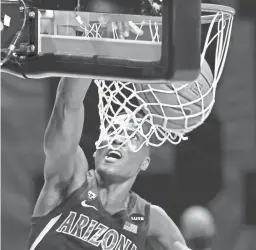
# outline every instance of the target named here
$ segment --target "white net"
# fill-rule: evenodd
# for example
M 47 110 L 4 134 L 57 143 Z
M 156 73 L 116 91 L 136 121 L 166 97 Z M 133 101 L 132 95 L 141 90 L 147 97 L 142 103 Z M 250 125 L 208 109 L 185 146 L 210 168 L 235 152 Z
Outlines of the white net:
M 204 5 L 202 12 L 202 25 L 207 25 L 207 30 L 201 54 L 201 64 L 202 70 L 201 75 L 205 76 L 210 86 L 205 91 L 202 89 L 200 76 L 196 81 L 188 83 L 172 83 L 163 86 L 151 84 L 140 85 L 130 82 L 94 80 L 98 88 L 99 102 L 98 106 L 101 125 L 100 126 L 101 133 L 99 139 L 96 143 L 96 148 L 110 147 L 122 147 L 124 144 L 129 143 L 133 140 L 135 134 L 139 134 L 143 139 L 139 147 L 132 149 L 135 151 L 139 150 L 144 144 L 157 147 L 168 141 L 173 144 L 177 144 L 187 139 L 186 134 L 202 124 L 210 114 L 214 104 L 217 84 L 222 74 L 229 46 L 233 21 L 234 10 L 228 7 L 212 5 Z M 102 18 L 97 22 L 89 24 L 84 24 L 77 15 L 77 20 L 84 36 L 102 39 L 102 28 L 105 28 L 112 39 L 127 39 L 129 34 L 120 32 L 120 26 L 115 22 Z M 161 23 L 153 21 L 148 21 L 142 20 L 140 23 L 128 22 L 128 26 L 131 32 L 135 35 L 134 40 L 140 39 L 146 29 L 150 37 L 152 43 L 161 42 Z M 214 63 L 209 67 L 206 61 L 206 56 L 209 50 L 214 50 Z M 191 99 L 183 97 L 188 87 L 194 94 L 194 98 Z M 113 142 L 118 138 L 122 138 L 121 143 L 117 146 Z M 130 127 L 131 122 L 134 126 Z

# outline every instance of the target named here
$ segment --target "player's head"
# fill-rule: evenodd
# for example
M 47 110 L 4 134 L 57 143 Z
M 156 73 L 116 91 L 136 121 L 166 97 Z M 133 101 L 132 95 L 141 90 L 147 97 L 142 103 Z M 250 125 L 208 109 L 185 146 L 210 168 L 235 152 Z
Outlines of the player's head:
M 147 146 L 145 143 L 145 139 L 143 135 L 146 131 L 144 130 L 150 130 L 148 125 L 141 126 L 140 128 L 143 132 L 138 130 L 138 125 L 133 120 L 129 118 L 127 114 L 122 113 L 116 117 L 114 125 L 112 124 L 113 129 L 110 128 L 108 131 L 108 139 L 111 138 L 112 140 L 111 147 L 107 147 L 100 149 L 96 150 L 94 155 L 95 159 L 95 166 L 97 171 L 108 176 L 117 182 L 120 181 L 120 182 L 128 179 L 135 178 L 140 171 L 145 171 L 148 167 L 150 162 L 150 158 L 152 150 L 151 146 Z M 127 136 L 125 136 L 125 133 L 132 135 L 128 141 Z M 108 142 L 103 140 L 101 143 L 103 144 Z M 128 118 L 130 122 L 126 122 Z M 138 117 L 135 119 L 139 119 Z M 135 150 L 140 149 L 137 151 Z
M 213 237 L 214 237 L 216 228 L 215 229 L 215 224 L 213 216 L 209 210 L 203 207 L 199 206 L 192 206 L 185 210 L 181 217 L 181 229 L 184 237 L 189 247 L 196 250 L 210 249 Z

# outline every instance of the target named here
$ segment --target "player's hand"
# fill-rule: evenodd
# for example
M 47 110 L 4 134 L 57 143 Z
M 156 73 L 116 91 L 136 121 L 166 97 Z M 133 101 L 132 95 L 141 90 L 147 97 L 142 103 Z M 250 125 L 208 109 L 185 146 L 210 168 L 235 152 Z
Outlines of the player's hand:
M 131 21 L 127 21 L 129 22 L 115 22 L 111 25 L 115 25 L 111 27 L 115 28 L 119 37 L 119 39 L 125 39 L 129 37 L 130 35 L 130 33 L 135 34 L 137 36 L 141 36 L 143 35 L 143 31 L 137 25 Z
M 39 12 L 40 18 L 40 33 L 43 34 L 52 34 L 53 32 L 53 26 L 52 24 L 54 16 L 54 12 L 50 10 L 47 10 L 43 11 L 43 10 Z
M 185 245 L 177 241 L 173 244 L 173 246 L 172 250 L 192 250 L 190 249 Z
M 105 26 L 108 33 L 110 37 L 117 36 L 114 38 L 121 39 L 125 39 L 129 37 L 131 33 L 137 36 L 142 36 L 143 34 L 143 30 L 137 25 L 134 22 L 130 21 L 117 21 L 110 19 L 106 16 L 103 16 L 99 18 L 99 22 L 103 24 L 102 26 Z

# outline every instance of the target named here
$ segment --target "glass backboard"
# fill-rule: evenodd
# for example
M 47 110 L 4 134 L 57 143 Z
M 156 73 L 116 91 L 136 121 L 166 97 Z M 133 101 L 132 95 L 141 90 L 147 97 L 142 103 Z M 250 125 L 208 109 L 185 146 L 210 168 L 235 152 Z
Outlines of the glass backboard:
M 90 77 L 107 80 L 118 80 L 145 83 L 162 83 L 169 80 L 184 81 L 192 81 L 197 78 L 200 67 L 200 49 L 201 1 L 183 0 L 185 1 L 171 0 L 156 1 L 148 0 L 125 1 L 101 0 L 86 0 L 66 2 L 62 1 L 28 0 L 29 5 L 35 13 L 34 17 L 30 16 L 28 26 L 30 35 L 35 34 L 34 53 L 24 57 L 22 63 L 23 68 L 30 77 L 36 77 L 40 78 L 40 74 L 51 76 Z

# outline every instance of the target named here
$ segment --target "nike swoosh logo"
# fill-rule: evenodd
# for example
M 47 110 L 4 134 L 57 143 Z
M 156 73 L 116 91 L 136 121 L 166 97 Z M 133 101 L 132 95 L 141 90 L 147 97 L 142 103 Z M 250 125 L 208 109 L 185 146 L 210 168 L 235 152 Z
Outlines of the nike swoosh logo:
M 88 202 L 85 200 L 81 202 L 81 205 L 84 207 L 92 208 L 97 211 L 99 210 L 95 207 L 91 205 L 89 205 L 85 202 Z

